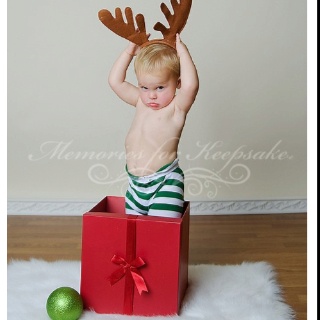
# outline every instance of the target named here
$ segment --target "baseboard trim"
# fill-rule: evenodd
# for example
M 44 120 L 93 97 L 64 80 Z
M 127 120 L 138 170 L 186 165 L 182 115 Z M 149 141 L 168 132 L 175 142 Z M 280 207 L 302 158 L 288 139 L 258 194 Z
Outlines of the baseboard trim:
M 286 200 L 263 200 L 219 201 L 191 201 L 191 215 L 211 215 L 234 214 L 261 214 L 294 213 L 300 213 L 307 212 L 307 199 L 288 199 Z M 91 201 L 54 201 L 8 200 L 7 205 L 7 215 L 46 215 L 69 216 L 80 216 L 91 209 L 97 202 Z

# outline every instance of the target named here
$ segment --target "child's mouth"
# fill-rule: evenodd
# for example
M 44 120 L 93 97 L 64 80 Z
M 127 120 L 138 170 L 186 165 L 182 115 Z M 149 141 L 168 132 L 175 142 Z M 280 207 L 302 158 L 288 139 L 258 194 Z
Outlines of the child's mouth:
M 157 103 L 148 103 L 148 106 L 152 108 L 158 108 L 159 106 L 159 104 Z

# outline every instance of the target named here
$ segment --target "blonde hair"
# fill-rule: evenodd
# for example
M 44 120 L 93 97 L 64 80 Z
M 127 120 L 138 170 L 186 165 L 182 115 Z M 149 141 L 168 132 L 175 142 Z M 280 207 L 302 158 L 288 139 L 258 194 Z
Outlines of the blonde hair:
M 143 73 L 150 73 L 161 70 L 166 69 L 179 79 L 180 75 L 180 62 L 176 50 L 165 44 L 159 44 L 157 43 L 148 45 L 140 50 L 137 55 L 134 63 L 134 67 L 136 74 Z

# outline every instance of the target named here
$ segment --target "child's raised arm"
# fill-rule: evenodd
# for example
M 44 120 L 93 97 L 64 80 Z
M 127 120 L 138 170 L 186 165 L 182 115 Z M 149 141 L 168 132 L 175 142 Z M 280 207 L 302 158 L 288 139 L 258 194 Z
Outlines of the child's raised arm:
M 110 72 L 108 80 L 110 86 L 114 92 L 118 95 L 120 99 L 135 107 L 138 100 L 139 94 L 138 88 L 132 84 L 126 81 L 126 73 L 129 66 L 133 58 L 136 54 L 139 47 L 131 42 L 128 47 L 124 50 L 115 62 Z
M 193 103 L 198 92 L 199 86 L 199 81 L 197 71 L 189 52 L 185 44 L 183 44 L 178 33 L 176 36 L 176 48 L 180 61 L 180 79 L 181 83 L 180 90 L 176 98 L 176 107 L 183 111 L 187 113 L 190 109 Z

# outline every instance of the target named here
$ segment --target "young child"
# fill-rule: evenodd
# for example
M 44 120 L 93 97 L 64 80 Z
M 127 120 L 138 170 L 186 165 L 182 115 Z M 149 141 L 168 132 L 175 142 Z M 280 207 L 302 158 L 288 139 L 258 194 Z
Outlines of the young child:
M 177 152 L 179 142 L 186 118 L 198 92 L 199 82 L 196 69 L 188 50 L 177 33 L 176 38 L 176 50 L 165 44 L 150 44 L 141 48 L 131 43 L 115 62 L 109 74 L 109 83 L 114 92 L 124 101 L 137 109 L 125 142 L 127 164 L 126 168 L 129 179 L 129 185 L 126 195 L 126 214 L 139 214 L 170 217 L 180 217 L 183 212 L 184 196 L 184 175 L 178 164 Z M 138 85 L 136 86 L 126 81 L 126 72 L 134 56 L 136 56 L 134 64 Z M 176 89 L 180 90 L 176 96 Z

